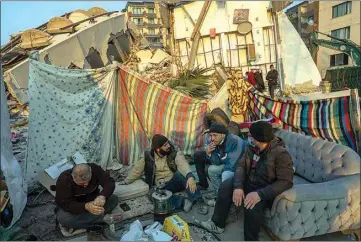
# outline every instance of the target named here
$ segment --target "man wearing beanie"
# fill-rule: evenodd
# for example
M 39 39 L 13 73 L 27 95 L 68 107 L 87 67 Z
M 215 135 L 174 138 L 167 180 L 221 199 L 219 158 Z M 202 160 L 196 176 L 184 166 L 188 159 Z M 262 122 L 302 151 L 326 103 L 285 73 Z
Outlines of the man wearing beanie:
M 233 202 L 238 208 L 241 204 L 244 208 L 244 240 L 248 240 L 255 241 L 259 240 L 259 234 L 265 209 L 271 207 L 276 196 L 289 189 L 293 186 L 293 172 L 292 161 L 283 141 L 279 138 L 274 136 L 272 126 L 267 122 L 263 121 L 259 121 L 252 124 L 249 131 L 248 145 L 245 153 L 239 161 L 233 178 L 227 180 L 222 183 L 218 191 L 217 200 L 212 218 L 200 224 L 214 233 L 223 233 L 226 223 L 227 215 Z
M 128 177 L 120 184 L 129 184 L 140 178 L 144 171 L 145 174 L 145 181 L 149 186 L 151 191 L 154 186 L 164 185 L 164 189 L 171 191 L 173 193 L 179 192 L 186 190 L 189 199 L 184 199 L 183 208 L 186 213 L 191 210 L 193 204 L 196 203 L 198 213 L 203 214 L 208 214 L 208 208 L 204 203 L 200 192 L 197 188 L 194 177 L 192 173 L 189 165 L 182 152 L 177 150 L 169 141 L 167 137 L 157 134 L 152 138 L 151 149 L 146 150 L 140 159 L 136 162 L 134 167 Z
M 208 146 L 205 151 L 195 152 L 194 159 L 199 180 L 199 186 L 205 190 L 209 187 L 206 174 L 206 165 L 210 165 L 208 168 L 208 175 L 212 184 L 217 192 L 222 181 L 227 179 L 233 176 L 236 162 L 244 153 L 246 146 L 246 142 L 236 135 L 229 133 L 225 125 L 219 122 L 213 122 L 209 128 L 208 133 L 211 139 L 211 142 Z M 207 197 L 212 199 L 206 202 L 210 206 L 215 206 L 215 194 L 214 197 Z

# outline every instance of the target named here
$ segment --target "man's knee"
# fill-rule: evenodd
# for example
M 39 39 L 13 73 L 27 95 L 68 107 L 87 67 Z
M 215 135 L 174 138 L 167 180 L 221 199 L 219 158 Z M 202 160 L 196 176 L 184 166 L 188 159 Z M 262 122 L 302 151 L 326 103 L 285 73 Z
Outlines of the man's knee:
M 109 196 L 104 206 L 104 207 L 106 211 L 106 213 L 109 213 L 118 205 L 119 201 L 118 197 L 116 195 L 112 194 L 113 195 Z
M 195 152 L 193 157 L 194 159 L 194 163 L 205 163 L 206 157 L 206 152 L 204 151 L 198 151 L 196 152 Z
M 223 166 L 221 165 L 210 165 L 208 168 L 208 175 L 213 177 L 218 176 L 220 176 L 222 173 Z

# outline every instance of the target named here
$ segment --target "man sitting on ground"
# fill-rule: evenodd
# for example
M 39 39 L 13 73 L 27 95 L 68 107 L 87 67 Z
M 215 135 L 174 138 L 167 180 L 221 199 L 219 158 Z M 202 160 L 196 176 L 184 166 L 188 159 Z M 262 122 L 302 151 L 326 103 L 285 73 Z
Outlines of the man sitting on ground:
M 247 143 L 237 136 L 229 133 L 225 125 L 218 122 L 213 122 L 208 131 L 211 139 L 211 143 L 208 146 L 205 151 L 195 152 L 194 159 L 199 180 L 199 186 L 206 190 L 209 186 L 206 175 L 206 165 L 209 164 L 208 173 L 210 180 L 216 191 L 217 191 L 222 181 L 232 177 L 234 174 L 236 161 L 243 155 Z M 215 202 L 214 198 L 206 203 L 210 206 L 214 206 Z
M 115 187 L 115 181 L 110 177 L 109 173 L 105 171 L 99 166 L 90 162 L 89 164 L 80 164 L 75 166 L 71 169 L 64 171 L 59 177 L 56 184 L 56 192 L 55 201 L 58 207 L 57 216 L 58 223 L 68 229 L 85 229 L 93 224 L 102 222 L 105 214 L 109 213 L 118 205 L 118 198 L 113 194 Z M 101 191 L 98 189 L 99 185 L 103 188 Z
M 219 189 L 217 200 L 212 218 L 200 224 L 214 233 L 223 233 L 226 223 L 227 216 L 233 201 L 237 207 L 241 205 L 244 197 L 244 205 L 245 209 L 244 216 L 244 240 L 250 240 L 255 241 L 259 240 L 259 234 L 262 223 L 263 213 L 266 208 L 271 208 L 274 198 L 278 195 L 292 187 L 293 183 L 293 170 L 291 158 L 285 147 L 284 143 L 281 139 L 274 136 L 272 125 L 264 121 L 259 121 L 251 124 L 249 135 L 249 144 L 246 152 L 239 162 L 233 179 L 229 179 L 222 183 Z
M 197 188 L 194 177 L 190 169 L 190 167 L 182 152 L 177 150 L 164 135 L 156 134 L 152 139 L 151 149 L 146 150 L 140 159 L 136 162 L 134 167 L 131 172 L 121 184 L 129 184 L 140 178 L 144 170 L 145 176 L 145 180 L 151 189 L 155 186 L 164 185 L 164 189 L 171 191 L 173 193 L 179 192 L 186 190 L 188 197 L 184 202 L 183 208 L 186 213 L 192 208 L 193 203 L 196 203 L 198 213 L 203 214 L 208 214 L 208 208 L 204 203 L 200 192 Z

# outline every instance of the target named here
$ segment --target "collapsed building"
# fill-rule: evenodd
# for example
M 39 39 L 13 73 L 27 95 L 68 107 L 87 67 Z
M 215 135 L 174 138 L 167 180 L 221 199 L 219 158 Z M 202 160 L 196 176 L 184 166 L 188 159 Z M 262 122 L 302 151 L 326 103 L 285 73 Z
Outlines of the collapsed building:
M 207 112 L 219 107 L 234 121 L 241 123 L 272 117 L 282 129 L 299 133 L 347 146 L 354 150 L 358 149 L 357 134 L 359 123 L 356 117 L 350 116 L 350 110 L 360 113 L 351 91 L 327 95 L 319 102 L 314 97 L 292 96 L 288 100 L 280 94 L 274 99 L 254 89 L 244 78 L 244 74 L 253 67 L 259 67 L 264 77 L 273 63 L 281 74 L 279 90 L 288 90 L 305 95 L 310 92 L 321 94 L 320 86 L 321 78 L 306 47 L 284 14 L 274 12 L 269 2 L 208 2 L 158 3 L 163 37 L 163 48 L 153 48 L 137 25 L 129 20 L 129 12 L 109 12 L 96 8 L 87 11 L 79 10 L 53 19 L 36 29 L 27 31 L 16 36 L 2 48 L 4 79 L 7 89 L 14 99 L 9 100 L 13 108 L 10 112 L 12 120 L 12 141 L 25 176 L 30 188 L 39 180 L 51 192 L 50 186 L 56 182 L 45 173 L 45 169 L 78 152 L 82 153 L 86 160 L 91 160 L 112 171 L 112 175 L 117 178 L 122 177 L 127 165 L 132 165 L 149 143 L 149 139 L 157 132 L 167 136 L 189 156 L 196 150 L 201 149 L 204 143 L 202 121 Z M 140 180 L 135 186 L 137 191 L 117 186 L 116 194 L 126 199 L 132 196 L 139 196 L 147 194 L 147 186 Z M 151 206 L 147 206 L 136 215 L 148 212 Z M 27 115 L 32 114 L 27 132 Z M 334 118 L 333 113 L 344 113 Z M 13 130 L 21 127 L 26 127 L 18 131 Z

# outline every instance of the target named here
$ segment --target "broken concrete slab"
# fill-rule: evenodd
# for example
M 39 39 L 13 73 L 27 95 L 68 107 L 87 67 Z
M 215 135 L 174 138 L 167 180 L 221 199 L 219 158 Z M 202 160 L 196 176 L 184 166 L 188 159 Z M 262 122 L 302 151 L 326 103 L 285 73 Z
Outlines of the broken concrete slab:
M 149 63 L 149 62 L 151 59 L 153 55 L 152 51 L 150 50 L 141 50 L 136 53 L 137 58 L 139 58 L 142 63 Z
M 166 59 L 170 57 L 170 55 L 164 51 L 160 49 L 157 49 L 153 56 L 152 57 L 150 61 L 150 63 L 154 64 L 158 64 L 165 60 Z

